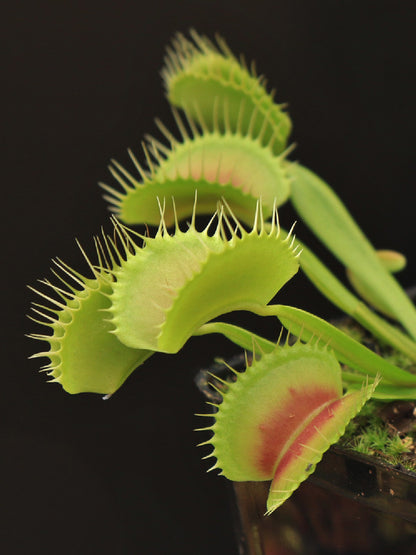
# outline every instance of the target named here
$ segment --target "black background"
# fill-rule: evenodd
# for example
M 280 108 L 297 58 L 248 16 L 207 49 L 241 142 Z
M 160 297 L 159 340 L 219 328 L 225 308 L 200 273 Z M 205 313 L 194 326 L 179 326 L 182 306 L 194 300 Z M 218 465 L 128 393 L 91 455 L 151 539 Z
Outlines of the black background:
M 4 16 L 2 38 L 7 56 L 3 77 L 2 126 L 5 138 L 2 172 L 2 354 L 0 425 L 2 452 L 0 462 L 1 497 L 0 545 L 7 554 L 116 554 L 236 554 L 225 480 L 205 472 L 210 462 L 201 460 L 193 428 L 200 424 L 194 413 L 203 411 L 203 402 L 192 381 L 196 370 L 217 355 L 230 356 L 236 348 L 217 337 L 192 339 L 178 356 L 156 355 L 134 374 L 109 402 L 90 394 L 70 396 L 55 385 L 46 385 L 37 360 L 25 360 L 38 346 L 23 336 L 34 328 L 25 316 L 33 295 L 24 287 L 47 275 L 52 257 L 59 256 L 75 267 L 81 263 L 74 236 L 91 251 L 91 238 L 104 222 L 108 229 L 108 213 L 96 182 L 109 179 L 106 166 L 111 156 L 127 163 L 127 146 L 139 153 L 144 133 L 157 133 L 153 120 L 156 115 L 173 127 L 159 74 L 166 45 L 176 30 L 185 32 L 191 27 L 212 37 L 218 30 L 234 50 L 256 60 L 259 71 L 267 75 L 271 87 L 277 87 L 277 101 L 287 101 L 294 124 L 293 139 L 298 145 L 293 155 L 333 185 L 377 248 L 395 248 L 410 256 L 409 266 L 400 279 L 405 286 L 415 282 L 414 232 L 415 20 L 411 16 L 412 2 L 302 1 L 249 2 L 228 0 L 189 1 L 103 2 L 15 2 Z M 336 312 L 298 275 L 278 298 L 328 317 Z M 258 324 L 271 338 L 279 333 L 275 321 Z M 288 207 L 281 210 L 281 218 L 286 225 L 296 217 Z M 299 223 L 296 234 L 315 246 Z M 250 317 L 248 326 L 259 323 Z

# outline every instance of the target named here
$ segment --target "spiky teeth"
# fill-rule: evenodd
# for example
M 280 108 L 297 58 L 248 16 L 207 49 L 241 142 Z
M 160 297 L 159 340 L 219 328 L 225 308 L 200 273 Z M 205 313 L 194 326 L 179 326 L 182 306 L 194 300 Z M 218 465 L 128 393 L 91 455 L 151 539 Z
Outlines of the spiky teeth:
M 147 238 L 144 248 L 133 247 L 129 252 L 126 248 L 126 258 L 115 272 L 116 281 L 113 285 L 112 304 L 110 310 L 115 333 L 121 342 L 131 347 L 171 353 L 176 353 L 201 325 L 218 316 L 234 310 L 253 310 L 268 303 L 278 291 L 298 270 L 298 260 L 291 239 L 281 239 L 275 211 L 270 232 L 265 231 L 260 204 L 258 206 L 252 231 L 247 232 L 231 212 L 224 214 L 224 208 L 220 208 L 217 214 L 204 231 L 199 232 L 195 229 L 194 216 L 188 230 L 184 233 L 177 225 L 174 235 L 170 236 L 162 225 L 154 238 Z M 208 231 L 216 225 L 214 232 Z
M 167 51 L 164 68 L 162 72 L 168 98 L 172 104 L 185 110 L 191 118 L 196 120 L 202 117 L 208 126 L 213 130 L 215 121 L 213 106 L 225 109 L 229 126 L 233 129 L 240 129 L 244 134 L 250 130 L 250 134 L 261 139 L 263 145 L 271 145 L 274 152 L 278 154 L 285 150 L 291 127 L 291 121 L 287 114 L 282 110 L 283 106 L 275 104 L 273 98 L 274 93 L 267 93 L 265 79 L 261 76 L 257 78 L 254 63 L 249 71 L 242 57 L 239 62 L 221 37 L 217 37 L 217 44 L 191 30 L 191 41 L 179 33 Z M 219 128 L 225 129 L 224 121 Z
M 248 232 L 243 228 L 229 208 L 224 215 L 224 206 L 218 208 L 214 233 L 215 216 L 202 233 L 195 229 L 195 207 L 189 229 L 184 233 L 177 224 L 173 237 L 168 234 L 162 211 L 161 221 L 156 236 L 144 238 L 115 222 L 115 240 L 104 235 L 104 248 L 97 239 L 98 266 L 94 266 L 86 257 L 94 276 L 91 280 L 73 270 L 63 262 L 57 262 L 58 270 L 55 274 L 64 285 L 64 289 L 45 281 L 60 300 L 35 290 L 51 307 L 34 303 L 34 311 L 43 318 L 37 322 L 48 328 L 50 334 L 35 334 L 31 336 L 49 344 L 49 349 L 33 356 L 50 358 L 44 370 L 69 393 L 90 392 L 112 394 L 125 380 L 131 372 L 155 351 L 175 353 L 200 326 L 216 316 L 234 310 L 251 310 L 267 304 L 276 293 L 298 270 L 297 253 L 292 240 L 281 238 L 276 208 L 273 213 L 272 222 L 266 233 L 262 209 L 258 203 L 252 230 Z M 135 235 L 146 241 L 140 247 L 133 239 Z
M 88 260 L 94 275 L 93 279 L 86 278 L 59 260 L 56 264 L 58 270 L 55 274 L 64 285 L 64 289 L 48 282 L 44 282 L 52 291 L 52 296 L 34 289 L 37 294 L 47 305 L 33 304 L 33 310 L 39 324 L 48 328 L 47 333 L 34 334 L 30 336 L 48 344 L 49 348 L 35 354 L 32 358 L 45 357 L 50 360 L 43 369 L 51 377 L 53 382 L 58 382 L 69 393 L 91 392 L 105 394 L 112 394 L 120 387 L 134 369 L 146 360 L 153 352 L 129 348 L 122 344 L 112 332 L 113 326 L 108 320 L 109 298 L 112 292 L 113 280 L 111 272 L 103 268 L 97 271 Z
M 130 152 L 137 174 L 133 175 L 114 160 L 110 167 L 110 171 L 120 187 L 121 191 L 102 183 L 102 187 L 109 193 L 106 198 L 119 219 L 128 224 L 144 223 L 158 225 L 160 216 L 157 199 L 166 199 L 165 220 L 168 226 L 173 225 L 175 216 L 171 199 L 175 198 L 176 214 L 180 220 L 192 214 L 194 194 L 198 190 L 198 201 L 197 210 L 199 214 L 212 214 L 220 198 L 225 198 L 231 205 L 237 217 L 246 222 L 250 221 L 258 199 L 261 198 L 265 216 L 270 217 L 275 202 L 278 207 L 287 200 L 290 190 L 290 184 L 283 155 L 276 157 L 269 147 L 264 146 L 248 132 L 232 131 L 227 125 L 224 133 L 209 130 L 202 119 L 200 123 L 203 131 L 202 136 L 190 119 L 186 123 L 175 113 L 181 137 L 178 141 L 159 121 L 159 127 L 170 144 L 170 149 L 154 139 L 149 137 L 148 145 L 144 147 L 148 168 L 143 168 L 134 155 Z M 193 130 L 191 135 L 185 130 L 188 126 Z
M 223 393 L 223 400 L 215 415 L 215 423 L 206 429 L 212 431 L 214 435 L 207 443 L 211 443 L 214 448 L 211 455 L 218 460 L 212 468 L 220 468 L 227 478 L 237 481 L 259 481 L 272 480 L 268 501 L 267 510 L 271 512 L 284 502 L 298 486 L 311 473 L 328 447 L 339 439 L 350 419 L 356 415 L 374 391 L 376 384 L 364 385 L 361 390 L 343 395 L 340 366 L 332 352 L 316 343 L 305 344 L 298 343 L 293 346 L 277 346 L 273 352 L 253 361 Z

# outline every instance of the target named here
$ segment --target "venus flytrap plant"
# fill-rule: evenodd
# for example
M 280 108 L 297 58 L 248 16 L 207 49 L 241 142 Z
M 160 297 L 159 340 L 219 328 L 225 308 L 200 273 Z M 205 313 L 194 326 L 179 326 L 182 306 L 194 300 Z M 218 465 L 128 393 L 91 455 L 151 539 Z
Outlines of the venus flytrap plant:
M 401 371 L 336 329 L 339 337 L 329 334 L 336 348 L 321 345 L 327 338 L 314 336 L 306 343 L 282 347 L 236 327 L 235 336 L 227 334 L 227 324 L 206 322 L 233 310 L 247 310 L 260 314 L 277 316 L 289 329 L 298 309 L 268 304 L 285 283 L 297 273 L 299 252 L 292 235 L 281 236 L 276 208 L 267 231 L 259 201 L 250 231 L 241 225 L 227 205 L 220 206 L 203 232 L 195 229 L 195 208 L 189 228 L 183 233 L 177 221 L 172 235 L 167 231 L 162 208 L 160 225 L 154 237 L 145 237 L 130 230 L 115 221 L 114 239 L 104 235 L 101 242 L 96 240 L 98 265 L 94 265 L 87 259 L 95 279 L 87 279 L 60 261 L 56 264 L 77 286 L 57 274 L 67 289 L 49 285 L 65 302 L 56 301 L 40 292 L 40 296 L 56 306 L 49 322 L 45 305 L 40 312 L 46 320 L 39 322 L 52 330 L 52 335 L 40 334 L 32 337 L 50 343 L 50 349 L 36 354 L 50 358 L 49 374 L 69 392 L 91 391 L 110 394 L 125 380 L 134 368 L 155 352 L 177 353 L 191 336 L 220 331 L 238 344 L 257 342 L 265 351 L 238 380 L 219 408 L 214 427 L 214 454 L 226 476 L 236 480 L 273 479 L 267 512 L 276 509 L 312 471 L 326 449 L 339 438 L 346 425 L 373 393 L 380 376 L 400 382 Z M 337 361 L 348 347 L 353 351 L 348 361 L 362 372 L 360 388 L 343 395 L 341 369 Z M 238 282 L 234 279 L 236 267 L 241 271 Z M 315 324 L 316 316 L 303 314 Z M 366 373 L 374 377 L 370 383 L 365 377 Z M 289 420 L 282 418 L 287 412 Z
M 144 237 L 115 222 L 115 240 L 104 235 L 101 242 L 96 241 L 98 265 L 89 264 L 95 279 L 85 278 L 60 261 L 58 266 L 77 286 L 60 277 L 67 290 L 51 285 L 52 289 L 65 300 L 65 304 L 47 297 L 56 307 L 51 321 L 41 322 L 52 329 L 52 336 L 41 334 L 33 337 L 49 342 L 51 348 L 36 355 L 49 357 L 49 374 L 69 392 L 92 391 L 109 394 L 122 384 L 134 368 L 155 352 L 177 353 L 191 335 L 221 333 L 243 347 L 259 346 L 263 353 L 230 389 L 212 427 L 214 454 L 226 477 L 239 480 L 273 479 L 267 509 L 269 513 L 280 505 L 313 470 L 327 448 L 341 436 L 345 427 L 376 389 L 380 376 L 384 386 L 416 386 L 416 377 L 392 365 L 329 324 L 310 314 L 291 307 L 267 304 L 280 289 L 297 272 L 299 253 L 293 236 L 281 236 L 276 209 L 267 232 L 259 202 L 251 230 L 244 229 L 227 206 L 221 206 L 202 232 L 196 230 L 194 216 L 187 231 L 183 232 L 177 222 L 173 233 L 169 234 L 161 212 L 161 221 L 155 237 Z M 282 347 L 235 326 L 209 321 L 217 316 L 238 309 L 278 317 L 285 327 L 308 343 Z M 358 370 L 352 387 L 343 395 L 343 375 L 337 359 Z M 233 279 L 236 267 L 242 272 L 238 281 Z M 40 311 L 47 318 L 47 306 Z
M 185 111 L 185 119 L 173 110 L 180 133 L 179 140 L 159 122 L 164 139 L 148 138 L 143 150 L 144 164 L 129 152 L 136 170 L 132 173 L 113 160 L 110 170 L 120 189 L 102 183 L 113 211 L 123 223 L 157 225 L 156 233 L 144 236 L 114 219 L 114 235 L 95 239 L 97 263 L 88 262 L 93 278 L 87 278 L 61 261 L 57 262 L 59 286 L 44 282 L 54 295 L 36 291 L 46 304 L 34 303 L 35 320 L 49 331 L 31 336 L 50 345 L 35 356 L 50 359 L 44 370 L 69 393 L 94 392 L 110 395 L 116 391 L 136 367 L 157 352 L 176 354 L 191 337 L 219 333 L 247 351 L 255 351 L 252 364 L 231 384 L 222 385 L 223 402 L 216 407 L 215 423 L 207 428 L 214 436 L 208 440 L 223 474 L 233 480 L 272 480 L 267 511 L 274 511 L 314 469 L 327 448 L 339 439 L 347 425 L 371 396 L 377 399 L 416 399 L 416 375 L 382 358 L 323 319 L 295 307 L 269 303 L 300 267 L 323 294 L 374 334 L 416 362 L 416 344 L 412 337 L 384 320 L 343 285 L 299 240 L 279 226 L 277 208 L 290 197 L 305 221 L 322 237 L 326 225 L 329 246 L 348 268 L 352 283 L 374 306 L 396 317 L 413 336 L 416 311 L 389 272 L 392 260 L 374 250 L 331 189 L 309 170 L 288 161 L 287 139 L 292 125 L 288 116 L 266 90 L 264 80 L 238 61 L 220 38 L 217 46 L 193 32 L 193 43 L 180 35 L 168 55 L 163 75 L 169 101 Z M 235 310 L 247 310 L 261 316 L 273 316 L 299 341 L 293 346 L 276 344 L 242 328 L 215 319 Z M 215 213 L 202 231 L 197 230 L 196 215 Z M 179 223 L 183 219 L 190 219 L 185 232 Z M 398 256 L 392 256 L 396 270 Z
M 377 254 L 364 235 L 330 187 L 311 171 L 297 164 L 287 163 L 286 170 L 292 178 L 290 198 L 302 218 L 347 268 L 364 299 L 370 300 L 372 305 L 400 321 L 414 339 L 416 327 L 416 310 L 391 274 L 385 270 Z M 258 98 L 262 97 L 261 106 L 273 104 L 273 95 L 269 95 L 263 86 L 259 96 L 255 73 L 251 74 L 244 63 L 238 73 L 234 68 L 238 61 L 223 40 L 217 36 L 218 47 L 192 30 L 193 43 L 180 34 L 173 43 L 173 50 L 169 49 L 163 74 L 168 98 L 173 104 L 181 108 L 192 118 L 198 110 L 199 101 L 195 91 L 203 91 L 204 111 L 221 103 L 238 107 L 238 102 L 255 106 L 252 115 L 258 112 Z M 374 318 L 362 303 L 356 303 L 353 310 L 350 297 L 348 313 L 355 317 L 370 330 L 400 349 L 403 342 L 415 353 L 415 343 L 402 338 L 380 319 Z M 279 112 L 282 106 L 274 105 L 274 111 L 263 109 L 262 113 L 270 128 L 277 119 L 269 118 L 270 114 Z M 346 300 L 345 292 L 332 298 L 338 306 Z M 216 121 L 215 126 L 219 128 L 225 123 Z M 236 73 L 241 76 L 236 80 L 230 77 Z M 234 100 L 237 89 L 239 101 Z M 208 79 L 210 86 L 203 87 Z M 287 141 L 288 131 L 283 135 Z
M 191 224 L 186 232 L 182 232 L 177 221 L 173 235 L 168 232 L 161 208 L 160 224 L 155 237 L 146 237 L 126 228 L 115 220 L 114 231 L 120 247 L 111 237 L 103 235 L 103 241 L 96 239 L 97 265 L 93 265 L 85 255 L 94 278 L 88 279 L 59 260 L 56 264 L 61 271 L 55 274 L 66 289 L 44 281 L 60 300 L 39 291 L 33 290 L 52 306 L 33 304 L 34 312 L 44 318 L 37 323 L 45 325 L 52 334 L 36 334 L 31 337 L 50 343 L 50 350 L 38 352 L 34 357 L 48 357 L 50 361 L 45 370 L 70 393 L 89 391 L 109 394 L 114 392 L 135 368 L 155 352 L 177 353 L 188 339 L 206 322 L 220 315 L 236 310 L 258 311 L 272 299 L 280 289 L 298 270 L 298 253 L 291 235 L 281 237 L 275 208 L 271 224 L 266 232 L 261 209 L 258 202 L 251 231 L 246 231 L 228 208 L 220 206 L 204 230 L 200 232 L 195 229 L 196 201 Z M 236 266 L 243 271 L 244 277 L 234 282 Z M 70 278 L 69 282 L 61 274 Z
M 190 216 L 194 208 L 194 191 L 198 191 L 199 200 L 195 208 L 199 214 L 211 214 L 215 209 L 219 198 L 223 198 L 229 202 L 238 218 L 250 225 L 257 199 L 261 197 L 265 217 L 271 217 L 275 205 L 280 206 L 289 198 L 290 182 L 284 163 L 284 154 L 277 156 L 273 153 L 271 143 L 263 145 L 253 133 L 250 124 L 245 132 L 240 125 L 233 129 L 226 111 L 219 111 L 214 105 L 211 119 L 213 127 L 212 132 L 200 114 L 197 121 L 201 132 L 190 117 L 183 121 L 177 112 L 173 111 L 181 136 L 178 141 L 161 122 L 156 122 L 169 144 L 169 148 L 151 136 L 143 149 L 148 167 L 144 169 L 129 150 L 137 175 L 133 175 L 114 160 L 109 170 L 123 191 L 118 190 L 104 183 L 100 185 L 109 193 L 106 197 L 117 217 L 127 224 L 144 223 L 158 225 L 160 216 L 156 198 L 165 199 L 164 220 L 169 227 L 174 223 L 175 213 L 180 220 Z M 170 201 L 171 197 L 175 197 L 175 209 Z M 220 131 L 220 122 L 224 129 Z
M 257 137 L 262 144 L 272 146 L 274 154 L 279 154 L 286 149 L 287 140 L 291 130 L 291 120 L 283 110 L 284 106 L 276 104 L 273 99 L 274 93 L 267 93 L 266 82 L 263 76 L 258 77 L 253 62 L 249 71 L 243 57 L 238 60 L 221 37 L 217 36 L 217 44 L 191 30 L 192 42 L 179 33 L 172 43 L 172 48 L 168 48 L 162 73 L 169 102 L 184 109 L 192 119 L 198 120 L 202 117 L 210 128 L 226 129 L 225 121 L 217 121 L 215 108 L 222 107 L 227 114 L 228 123 L 234 129 L 239 129 L 242 133 Z
M 411 332 L 416 321 L 416 310 L 332 190 L 309 170 L 286 160 L 285 148 L 290 126 L 281 123 L 288 118 L 265 88 L 263 79 L 259 79 L 237 60 L 221 38 L 217 37 L 218 45 L 192 31 L 193 42 L 180 35 L 173 42 L 174 49 L 169 49 L 163 73 L 168 99 L 186 112 L 186 122 L 174 111 L 182 137 L 179 142 L 159 121 L 159 126 L 170 144 L 170 149 L 151 137 L 145 152 L 149 170 L 142 168 L 132 154 L 140 181 L 115 162 L 110 170 L 124 191 L 102 184 L 110 193 L 109 199 L 117 215 L 127 223 L 158 223 L 157 198 L 169 198 L 174 193 L 177 213 L 180 219 L 191 215 L 194 191 L 199 191 L 198 213 L 210 213 L 219 197 L 227 199 L 238 217 L 247 223 L 256 200 L 261 197 L 265 217 L 270 216 L 275 201 L 280 205 L 289 195 L 301 216 L 344 264 L 359 293 L 374 306 L 397 319 Z M 303 246 L 304 253 L 300 260 L 301 268 L 318 289 L 339 308 L 351 316 L 377 337 L 404 352 L 416 362 L 416 342 L 372 311 L 340 283 L 308 248 Z M 285 130 L 279 150 L 273 151 L 274 141 L 282 125 Z M 173 222 L 173 209 L 168 200 L 164 218 L 169 226 Z M 267 135 L 263 131 L 274 128 L 275 132 Z M 155 162 L 150 158 L 149 149 L 153 154 Z
M 302 218 L 320 239 L 331 251 L 359 280 L 364 291 L 370 292 L 372 301 L 375 306 L 392 315 L 408 331 L 412 338 L 416 340 L 416 309 L 408 297 L 391 274 L 385 269 L 376 252 L 363 233 L 348 212 L 340 200 L 325 182 L 309 170 L 293 163 L 289 172 L 293 179 L 291 186 L 291 200 Z
M 46 297 L 55 306 L 50 322 L 44 305 L 40 312 L 46 319 L 42 323 L 52 330 L 52 335 L 40 334 L 33 337 L 49 343 L 50 349 L 36 354 L 50 358 L 49 373 L 69 392 L 91 391 L 110 394 L 121 385 L 134 368 L 155 352 L 177 353 L 192 335 L 221 333 L 239 345 L 251 348 L 257 343 L 262 352 L 251 368 L 229 390 L 233 392 L 219 408 L 212 441 L 218 464 L 231 479 L 273 479 L 267 512 L 278 507 L 311 472 L 327 448 L 339 438 L 348 422 L 374 392 L 381 377 L 384 387 L 410 386 L 416 389 L 416 376 L 397 368 L 329 324 L 311 314 L 292 307 L 268 304 L 281 288 L 298 270 L 299 251 L 293 236 L 281 234 L 276 208 L 267 231 L 261 207 L 258 202 L 251 229 L 247 231 L 237 220 L 227 205 L 221 205 L 203 231 L 195 229 L 195 207 L 188 231 L 182 231 L 177 221 L 172 235 L 168 232 L 161 208 L 160 225 L 154 237 L 145 237 L 115 222 L 114 239 L 104 235 L 101 242 L 96 240 L 98 265 L 89 264 L 95 279 L 88 279 L 59 261 L 58 268 L 77 284 L 73 286 L 58 274 L 66 289 L 50 286 L 66 303 Z M 260 315 L 276 315 L 285 327 L 307 343 L 282 347 L 238 327 L 209 320 L 233 310 L 248 310 Z M 337 360 L 357 369 L 352 386 L 343 396 L 343 374 Z M 259 437 L 245 429 L 244 419 L 261 432 Z M 255 458 L 260 444 L 264 457 L 259 461 Z M 236 269 L 240 269 L 239 280 L 234 280 Z M 264 473 L 255 474 L 259 463 Z M 236 468 L 232 461 L 240 461 Z
M 201 430 L 213 432 L 213 438 L 199 445 L 212 444 L 214 449 L 209 456 L 218 459 L 211 469 L 220 468 L 223 475 L 234 481 L 271 481 L 266 513 L 271 513 L 287 499 L 291 494 L 314 470 L 327 448 L 341 437 L 347 424 L 360 410 L 373 393 L 377 383 L 362 385 L 360 390 L 343 395 L 340 365 L 333 354 L 315 341 L 304 344 L 298 343 L 291 347 L 276 345 L 270 353 L 263 355 L 259 361 L 254 357 L 251 365 L 242 373 L 237 373 L 237 382 L 228 385 L 222 393 L 222 404 L 216 405 L 215 424 Z
M 148 350 L 130 348 L 120 342 L 112 332 L 113 327 L 109 321 L 108 310 L 111 304 L 109 300 L 114 283 L 113 268 L 94 267 L 85 254 L 86 259 L 94 277 L 89 279 L 62 262 L 57 260 L 55 264 L 59 271 L 54 273 L 60 282 L 61 287 L 46 281 L 40 283 L 46 284 L 52 292 L 52 296 L 36 289 L 32 289 L 46 304 L 33 303 L 34 320 L 47 328 L 49 334 L 32 334 L 31 337 L 49 344 L 49 349 L 35 354 L 31 358 L 48 357 L 50 362 L 42 369 L 51 377 L 51 381 L 60 383 L 68 393 L 78 393 L 87 391 L 109 395 L 115 392 L 127 378 L 131 372 L 152 355 L 152 351 Z M 99 263 L 103 261 L 100 253 L 103 249 L 97 240 L 96 244 Z
M 154 238 L 146 237 L 144 248 L 139 248 L 130 240 L 124 249 L 126 258 L 114 272 L 115 280 L 113 287 L 111 312 L 114 331 L 120 341 L 131 347 L 176 354 L 201 325 L 223 314 L 237 310 L 258 311 L 271 300 L 281 288 L 298 270 L 297 252 L 290 235 L 282 239 L 275 209 L 270 230 L 266 233 L 259 202 L 252 229 L 247 233 L 230 210 L 228 215 L 221 206 L 202 233 L 195 229 L 195 207 L 189 228 L 184 233 L 177 222 L 173 235 L 168 234 L 162 212 L 160 228 Z M 236 267 L 241 273 L 238 280 L 234 280 Z M 213 226 L 214 233 L 208 233 Z

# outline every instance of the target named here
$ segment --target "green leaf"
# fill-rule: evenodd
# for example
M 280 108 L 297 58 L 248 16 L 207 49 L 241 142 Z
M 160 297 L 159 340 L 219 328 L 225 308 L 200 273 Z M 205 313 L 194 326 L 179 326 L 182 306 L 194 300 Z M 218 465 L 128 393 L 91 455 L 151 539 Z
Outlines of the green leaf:
M 185 123 L 176 116 L 182 136 L 181 140 L 177 140 L 160 124 L 162 130 L 172 145 L 170 149 L 150 138 L 148 146 L 144 148 L 150 171 L 145 170 L 131 153 L 136 170 L 133 175 L 114 160 L 109 168 L 122 190 L 100 183 L 109 194 L 105 198 L 110 202 L 117 217 L 127 224 L 142 223 L 158 225 L 160 221 L 160 204 L 165 198 L 164 217 L 167 226 L 174 224 L 176 218 L 180 220 L 190 217 L 195 209 L 197 214 L 213 214 L 219 200 L 224 199 L 230 203 L 236 216 L 246 223 L 251 223 L 258 199 L 262 199 L 264 218 L 272 216 L 274 206 L 279 206 L 286 201 L 289 195 L 290 185 L 282 157 L 275 157 L 270 148 L 263 146 L 249 134 L 245 135 L 228 129 L 222 133 L 205 129 L 202 137 L 192 123 L 188 122 L 194 132 L 191 137 L 185 130 Z M 156 162 L 151 160 L 148 150 L 152 152 Z M 194 204 L 196 190 L 198 194 L 198 204 Z
M 366 289 L 372 291 L 372 295 L 378 306 L 384 306 L 406 329 L 416 339 L 416 311 L 412 303 L 397 282 L 382 265 L 375 251 L 340 200 L 328 185 L 311 171 L 297 164 L 290 164 L 289 173 L 293 178 L 291 191 L 291 199 L 297 211 L 302 218 L 320 239 L 347 268 L 354 272 Z
M 358 294 L 367 302 L 375 308 L 389 317 L 394 319 L 394 314 L 391 313 L 385 303 L 380 303 L 380 299 L 374 296 L 372 289 L 368 289 L 366 283 L 363 283 L 360 277 L 353 271 L 347 268 L 346 270 L 346 274 L 350 283 Z M 395 273 L 401 271 L 406 265 L 406 258 L 401 254 L 397 252 L 389 250 L 378 250 L 376 253 L 382 265 L 388 272 Z
M 116 334 L 120 341 L 131 347 L 171 353 L 176 353 L 201 325 L 222 314 L 236 310 L 256 310 L 271 300 L 277 292 L 298 270 L 297 254 L 292 247 L 292 238 L 281 240 L 278 227 L 273 225 L 269 234 L 265 232 L 259 207 L 253 228 L 249 233 L 241 227 L 237 220 L 230 221 L 220 210 L 218 220 L 214 235 L 208 235 L 208 228 L 199 233 L 192 223 L 187 231 L 183 233 L 178 227 L 171 237 L 162 226 L 155 238 L 146 238 L 145 246 L 141 249 L 130 240 L 125 251 L 125 258 L 115 272 L 116 281 L 113 288 L 111 312 Z M 231 235 L 226 238 L 226 228 Z M 275 212 L 273 222 L 278 217 Z
M 386 383 L 382 381 L 377 387 L 373 395 L 373 398 L 381 401 L 402 400 L 416 400 L 416 386 L 399 386 Z M 342 371 L 342 376 L 344 384 L 348 389 L 350 391 L 360 389 L 362 381 L 362 375 L 346 371 Z
M 33 334 L 32 337 L 47 343 L 49 348 L 32 356 L 32 358 L 44 357 L 49 358 L 49 362 L 44 368 L 53 381 L 60 383 L 65 391 L 72 393 L 91 392 L 105 394 L 113 394 L 136 368 L 152 355 L 153 351 L 130 348 L 121 343 L 113 333 L 113 327 L 109 320 L 108 310 L 110 306 L 109 296 L 112 292 L 113 280 L 110 272 L 93 270 L 95 274 L 95 279 L 88 279 L 73 270 L 62 262 L 57 262 L 62 275 L 56 274 L 65 285 L 65 290 L 46 282 L 53 290 L 54 298 L 35 290 L 35 292 L 51 306 L 41 306 L 37 303 L 33 303 L 34 311 L 43 318 L 39 323 L 46 327 L 52 333 L 40 334 Z M 63 280 L 65 275 L 75 282 L 76 287 Z
M 368 307 L 346 288 L 320 261 L 302 242 L 296 239 L 295 243 L 300 249 L 299 263 L 302 270 L 320 292 L 337 307 L 352 317 L 366 329 L 370 331 L 375 337 L 399 350 L 407 355 L 411 360 L 416 361 L 416 343 L 406 334 L 396 327 L 391 325 Z M 286 233 L 282 228 L 282 234 Z
M 257 77 L 253 68 L 251 72 L 236 59 L 222 38 L 217 37 L 217 45 L 192 31 L 192 42 L 179 33 L 173 43 L 173 48 L 169 48 L 165 60 L 165 66 L 162 72 L 168 98 L 170 103 L 185 110 L 190 117 L 197 121 L 203 120 L 206 126 L 212 130 L 216 128 L 222 131 L 228 126 L 245 134 L 249 131 L 255 137 L 264 145 L 270 146 L 275 154 L 280 154 L 285 150 L 291 127 L 291 120 L 283 110 L 283 106 L 275 103 L 272 94 L 268 93 L 264 85 L 264 79 Z M 226 114 L 226 120 L 219 120 L 215 115 L 216 110 Z
M 342 397 L 341 369 L 332 352 L 316 343 L 305 345 L 298 343 L 292 346 L 276 346 L 273 351 L 252 362 L 245 372 L 237 374 L 237 380 L 228 384 L 223 393 L 223 400 L 215 414 L 215 424 L 202 430 L 211 430 L 214 436 L 204 444 L 213 444 L 211 456 L 217 459 L 213 468 L 220 468 L 222 474 L 233 481 L 257 481 L 272 480 L 268 503 L 268 513 L 272 511 L 283 502 L 312 471 L 326 449 L 342 435 L 346 425 L 371 395 L 375 385 Z
M 330 345 L 339 361 L 367 375 L 375 377 L 379 375 L 387 382 L 397 385 L 412 386 L 416 385 L 416 376 L 397 367 L 356 341 L 331 324 L 312 314 L 297 308 L 281 305 L 268 306 L 257 313 L 261 315 L 275 315 L 286 329 L 296 336 L 305 341 L 309 341 L 314 337 L 318 338 L 321 343 Z
M 264 353 L 268 353 L 274 350 L 277 345 L 273 342 L 268 340 L 241 327 L 227 323 L 217 321 L 204 324 L 199 329 L 194 332 L 195 336 L 217 333 L 222 335 L 237 345 L 248 351 L 253 351 L 257 349 Z

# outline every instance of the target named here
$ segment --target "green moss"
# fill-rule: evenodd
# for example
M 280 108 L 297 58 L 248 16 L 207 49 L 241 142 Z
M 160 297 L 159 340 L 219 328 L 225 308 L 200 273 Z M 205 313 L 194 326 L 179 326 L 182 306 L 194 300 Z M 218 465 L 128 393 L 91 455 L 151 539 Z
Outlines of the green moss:
M 394 420 L 386 415 L 386 410 L 391 410 L 392 417 L 396 416 L 399 404 L 370 400 L 363 408 L 359 415 L 348 424 L 345 434 L 338 443 L 340 447 L 350 449 L 361 454 L 374 457 L 388 464 L 411 471 L 416 473 L 416 408 L 415 414 Z M 404 355 L 395 351 L 389 347 L 376 343 L 374 339 L 358 326 L 345 319 L 339 326 L 342 330 L 365 344 L 399 367 L 415 371 L 415 364 Z
M 339 446 L 350 449 L 358 453 L 377 458 L 395 466 L 401 466 L 408 470 L 416 472 L 416 458 L 415 454 L 416 446 L 416 432 L 412 431 L 404 433 L 396 429 L 383 420 L 379 415 L 382 406 L 381 402 L 369 401 L 361 414 L 349 424 L 345 434 L 338 443 Z

